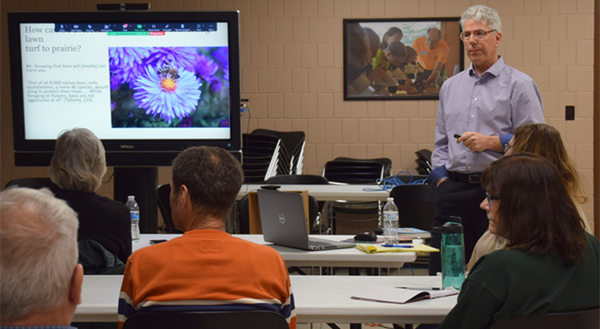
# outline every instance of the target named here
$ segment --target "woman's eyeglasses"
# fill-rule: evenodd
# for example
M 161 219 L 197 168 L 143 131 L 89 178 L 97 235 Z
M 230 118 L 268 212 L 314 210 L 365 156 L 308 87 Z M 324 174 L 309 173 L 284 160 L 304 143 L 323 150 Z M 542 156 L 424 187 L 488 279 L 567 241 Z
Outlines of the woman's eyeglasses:
M 500 200 L 500 198 L 498 197 L 492 196 L 488 193 L 486 191 L 486 197 L 489 205 L 490 203 L 491 205 L 491 201 L 494 200 Z

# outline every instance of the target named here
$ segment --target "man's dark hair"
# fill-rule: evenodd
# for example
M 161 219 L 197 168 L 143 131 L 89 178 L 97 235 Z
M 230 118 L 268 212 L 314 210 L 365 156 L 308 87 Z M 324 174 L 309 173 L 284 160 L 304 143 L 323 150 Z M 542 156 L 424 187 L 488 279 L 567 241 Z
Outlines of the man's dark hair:
M 397 57 L 406 57 L 407 52 L 405 46 L 402 42 L 398 41 L 394 41 L 388 46 L 386 50 L 390 51 L 392 56 Z
M 182 185 L 187 187 L 195 211 L 201 215 L 209 215 L 223 219 L 228 216 L 243 182 L 243 173 L 239 162 L 225 150 L 214 147 L 201 146 L 189 148 L 178 155 L 173 162 L 172 175 L 174 194 L 178 195 Z
M 499 206 L 495 219 L 497 234 L 507 239 L 507 248 L 527 251 L 536 254 L 556 253 L 565 264 L 573 264 L 582 259 L 586 246 L 586 240 L 583 222 L 571 197 L 564 184 L 561 176 L 553 164 L 541 157 L 526 153 L 520 153 L 506 156 L 494 162 L 483 171 L 481 184 L 489 194 L 498 198 Z

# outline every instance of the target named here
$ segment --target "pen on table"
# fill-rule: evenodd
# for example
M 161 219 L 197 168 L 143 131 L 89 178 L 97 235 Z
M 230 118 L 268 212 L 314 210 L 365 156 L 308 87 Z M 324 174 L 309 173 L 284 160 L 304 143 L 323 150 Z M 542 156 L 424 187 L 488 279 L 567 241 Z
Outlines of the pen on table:
M 441 290 L 441 288 L 439 287 L 434 287 L 416 286 L 401 286 L 397 288 L 412 290 Z
M 381 244 L 382 247 L 399 248 L 412 248 L 415 246 L 409 245 L 404 245 L 388 244 Z

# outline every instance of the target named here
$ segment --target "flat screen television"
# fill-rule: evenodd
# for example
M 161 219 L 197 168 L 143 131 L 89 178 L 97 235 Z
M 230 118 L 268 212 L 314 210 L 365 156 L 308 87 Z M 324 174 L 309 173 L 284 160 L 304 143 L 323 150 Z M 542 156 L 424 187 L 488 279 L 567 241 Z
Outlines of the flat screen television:
M 233 152 L 241 150 L 240 104 L 239 15 L 238 11 L 192 12 L 126 12 L 42 13 L 8 13 L 15 157 L 16 166 L 48 166 L 54 149 L 55 140 L 62 131 L 78 127 L 90 129 L 101 139 L 105 147 L 108 166 L 139 167 L 169 166 L 173 158 L 181 151 L 189 146 L 207 145 L 220 147 Z

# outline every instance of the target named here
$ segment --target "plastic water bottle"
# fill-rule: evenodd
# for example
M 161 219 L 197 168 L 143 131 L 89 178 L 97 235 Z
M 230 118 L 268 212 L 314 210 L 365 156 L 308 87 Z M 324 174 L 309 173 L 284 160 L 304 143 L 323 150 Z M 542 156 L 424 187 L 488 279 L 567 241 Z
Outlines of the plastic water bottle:
M 133 242 L 138 242 L 140 238 L 140 234 L 139 223 L 140 214 L 139 207 L 133 195 L 129 195 L 126 205 L 130 212 L 131 218 L 131 234 Z
M 399 240 L 398 237 L 399 220 L 398 209 L 395 204 L 393 197 L 388 197 L 385 205 L 383 209 L 383 222 L 384 244 L 397 244 Z
M 463 228 L 460 217 L 451 216 L 450 221 L 446 222 L 443 226 L 434 228 L 435 231 L 442 233 L 441 248 L 442 282 L 443 288 L 450 287 L 460 290 L 465 278 L 465 266 L 464 247 Z

